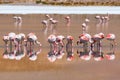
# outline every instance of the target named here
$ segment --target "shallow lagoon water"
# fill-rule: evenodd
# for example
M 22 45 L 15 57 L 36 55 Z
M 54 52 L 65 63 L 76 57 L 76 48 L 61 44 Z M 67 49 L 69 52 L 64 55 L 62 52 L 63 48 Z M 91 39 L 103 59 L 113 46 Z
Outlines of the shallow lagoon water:
M 114 79 L 119 80 L 119 69 L 120 65 L 119 63 L 120 57 L 119 53 L 120 35 L 119 30 L 120 22 L 119 24 L 120 15 L 115 15 L 111 14 L 110 16 L 110 20 L 107 27 L 105 26 L 100 25 L 100 30 L 99 28 L 98 32 L 103 32 L 106 36 L 109 33 L 114 33 L 116 36 L 117 48 L 115 52 L 115 56 L 116 56 L 115 60 L 110 61 L 105 58 L 105 59 L 99 62 L 96 61 L 92 58 L 88 61 L 81 60 L 76 53 L 76 47 L 74 50 L 75 57 L 73 61 L 69 62 L 66 59 L 66 53 L 63 58 L 64 59 L 58 60 L 57 60 L 53 63 L 49 62 L 47 58 L 47 54 L 49 51 L 49 45 L 47 41 L 47 37 L 52 33 L 49 29 L 46 34 L 45 32 L 44 34 L 44 28 L 42 24 L 41 23 L 44 18 L 45 20 L 45 14 L 41 14 L 33 15 L 32 14 L 26 15 L 17 14 L 23 18 L 23 22 L 21 27 L 20 29 L 14 25 L 14 22 L 13 17 L 15 14 L 1 14 L 0 17 L 0 37 L 1 37 L 0 41 L 0 45 L 3 46 L 4 44 L 2 40 L 2 36 L 9 33 L 9 32 L 13 32 L 17 33 L 22 32 L 26 34 L 26 35 L 31 32 L 35 32 L 38 37 L 38 41 L 40 41 L 43 47 L 42 48 L 42 52 L 38 55 L 38 59 L 35 61 L 30 61 L 26 55 L 22 60 L 18 61 L 15 60 L 3 59 L 2 54 L 4 52 L 4 48 L 1 47 L 0 50 L 1 53 L 0 58 L 1 62 L 0 60 L 1 68 L 0 66 L 1 73 L 0 75 L 4 77 L 1 77 L 5 80 L 7 80 L 8 79 L 4 76 L 8 75 L 15 76 L 16 79 L 23 79 L 17 76 L 21 75 L 21 77 L 24 73 L 25 78 L 28 79 L 39 79 L 37 78 L 48 80 L 52 79 L 55 80 L 57 79 L 60 80 L 65 78 L 70 80 L 75 79 L 89 79 L 94 80 L 98 79 L 112 80 Z M 97 34 L 97 28 L 96 27 L 97 21 L 95 18 L 95 17 L 97 14 L 92 15 L 88 14 L 84 14 L 78 15 L 80 14 L 72 15 L 68 14 L 71 18 L 71 23 L 70 27 L 67 27 L 66 24 L 64 17 L 68 15 L 66 15 L 50 14 L 50 16 L 59 21 L 54 31 L 55 34 L 58 35 L 60 34 L 65 36 L 66 37 L 68 35 L 72 35 L 74 38 L 74 46 L 76 46 L 76 41 L 78 40 L 78 36 L 82 33 L 81 24 L 84 22 L 85 18 L 89 18 L 90 20 L 88 32 L 89 34 L 94 35 L 96 32 Z M 109 50 L 109 43 L 105 38 L 103 41 L 103 52 L 106 54 Z M 37 77 L 33 76 L 32 75 L 34 74 L 38 75 Z M 105 16 L 107 14 L 101 14 L 101 16 Z M 94 76 L 90 73 L 95 73 Z M 65 74 L 69 74 L 70 76 L 65 75 Z M 28 75 L 28 73 L 30 74 L 31 76 Z M 9 76 L 8 76 L 9 78 L 11 77 Z M 27 72 L 30 71 L 32 72 Z

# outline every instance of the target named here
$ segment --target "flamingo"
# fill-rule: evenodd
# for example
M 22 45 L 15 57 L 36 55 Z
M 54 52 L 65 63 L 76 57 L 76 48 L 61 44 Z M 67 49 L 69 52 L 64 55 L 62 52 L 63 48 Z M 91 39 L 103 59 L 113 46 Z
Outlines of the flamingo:
M 42 44 L 36 39 L 38 39 L 36 35 L 34 34 L 36 33 L 30 33 L 27 35 L 26 46 L 28 41 L 30 46 L 31 46 L 36 44 L 40 46 L 42 46 Z
M 77 46 L 80 42 L 80 44 L 83 44 L 83 50 L 84 52 L 83 53 L 79 52 L 77 49 L 77 53 L 80 54 L 80 55 L 81 59 L 88 60 L 90 59 L 90 54 L 92 53 L 89 53 L 88 47 L 88 43 L 91 43 L 92 42 L 91 37 L 91 35 L 86 33 L 79 36 L 79 41 L 77 41 Z M 82 57 L 81 55 L 81 53 L 83 55 Z M 87 52 L 87 56 L 86 54 Z M 89 55 L 88 56 L 88 54 L 89 54 Z M 86 57 L 85 58 L 85 56 L 86 56 Z
M 110 40 L 110 47 L 111 45 L 110 52 L 111 50 L 113 51 L 107 54 L 106 55 L 107 59 L 110 60 L 114 60 L 115 59 L 115 55 L 114 54 L 116 42 L 115 43 L 115 38 L 116 38 L 115 34 L 111 33 L 107 34 L 106 38 L 109 42 Z
M 47 20 L 43 20 L 41 23 L 47 27 L 48 25 L 48 24 Z
M 22 24 L 22 17 L 18 16 L 14 16 L 13 19 L 15 19 L 15 26 L 19 27 L 20 28 Z
M 97 50 L 100 50 L 101 44 L 101 40 L 104 39 L 104 34 L 102 33 L 98 33 L 100 34 L 95 34 L 92 38 L 91 50 L 92 48 L 92 51 L 96 44 L 97 47 Z
M 48 36 L 48 41 L 50 45 L 50 50 L 47 56 L 47 57 L 50 62 L 54 62 L 56 60 L 56 56 L 55 55 L 57 51 L 57 49 L 56 36 L 53 34 L 52 34 Z
M 4 43 L 5 41 L 5 46 L 8 46 L 9 36 L 8 35 L 4 35 L 3 38 Z
M 73 51 L 73 37 L 70 35 L 68 36 L 67 37 L 66 49 L 67 55 L 67 61 L 72 61 L 73 59 L 73 54 L 74 56 Z
M 108 12 L 106 16 L 104 16 L 105 22 L 108 22 L 110 20 L 109 16 Z
M 92 38 L 93 42 L 91 45 L 91 49 L 93 52 L 94 59 L 95 61 L 99 61 L 103 60 L 103 55 L 101 46 L 102 42 L 101 44 L 102 39 L 104 39 L 104 34 L 102 33 L 97 33 L 99 34 L 95 34 Z M 96 46 L 96 51 L 95 49 Z M 94 49 L 93 50 L 93 48 L 94 48 Z
M 106 32 L 108 32 L 109 20 L 110 20 L 108 12 L 106 16 L 104 16 L 105 18 L 105 28 Z
M 22 47 L 22 42 L 23 42 L 25 38 L 25 34 L 24 33 L 20 33 L 16 35 L 14 40 L 15 46 L 15 59 L 18 60 L 20 60 L 23 56 L 24 58 L 24 53 Z
M 9 34 L 8 32 L 8 35 L 3 36 L 3 40 L 5 43 L 6 49 L 5 50 L 5 54 L 7 54 L 2 56 L 5 58 L 14 59 L 14 54 L 13 47 L 14 41 L 16 34 L 14 32 L 10 32 Z M 10 49 L 10 52 L 8 52 L 9 48 L 8 47 L 9 44 L 10 46 L 9 45 Z M 8 40 L 10 43 L 8 44 Z
M 88 50 L 88 43 L 91 43 L 92 42 L 91 37 L 91 35 L 86 33 L 79 36 L 79 41 L 77 41 L 77 46 L 78 44 L 78 43 L 83 44 L 83 52 L 82 52 L 78 50 L 77 51 L 77 52 L 79 55 L 81 59 L 86 60 L 86 61 L 91 59 L 91 51 Z
M 4 37 L 3 35 L 3 41 L 5 42 L 5 46 L 3 56 L 4 59 L 8 59 L 9 55 L 9 51 L 8 44 L 9 38 L 6 34 Z
M 15 56 L 16 61 L 17 60 L 21 60 L 25 55 L 23 48 L 23 46 L 17 46 L 15 49 L 15 53 L 16 51 Z
M 110 19 L 109 20 L 109 15 L 108 12 L 106 16 L 98 16 L 100 15 L 94 17 L 99 20 L 99 22 L 96 26 L 98 27 L 102 26 L 102 28 L 103 30 L 105 25 L 107 30 L 108 26 L 108 22 Z M 97 32 L 99 30 L 98 28 Z
M 66 38 L 62 35 L 58 35 L 56 38 L 57 48 L 57 55 L 56 53 L 57 59 L 61 59 L 64 54 L 64 42 L 62 41 Z
M 96 17 L 95 15 L 95 19 L 99 20 L 99 23 L 103 23 L 102 22 L 101 16 L 97 15 Z
M 66 16 L 65 18 L 67 26 L 68 28 L 70 25 L 71 21 L 70 16 Z
M 54 32 L 57 24 L 58 22 L 58 21 L 52 18 L 50 18 L 49 22 L 50 20 L 50 30 L 51 30 L 54 35 L 56 32 Z
M 56 36 L 53 34 L 52 34 L 48 36 L 48 42 L 50 43 L 54 43 L 56 40 Z
M 20 37 L 21 35 L 21 40 L 25 40 L 25 36 L 26 37 L 24 33 L 19 33 Z
M 94 19 L 98 20 L 97 24 L 96 25 L 96 29 L 97 33 L 98 33 L 101 27 L 102 21 L 101 16 L 98 15 L 94 17 L 96 18 Z
M 83 33 L 86 33 L 88 30 L 88 23 L 91 21 L 87 18 L 86 18 L 84 23 L 82 25 L 82 29 Z
M 29 58 L 31 61 L 35 61 L 37 59 L 37 55 L 40 51 L 41 53 L 41 48 L 39 52 L 38 51 L 34 51 L 34 47 L 35 43 L 37 46 L 38 44 L 40 48 L 42 45 L 37 39 L 38 39 L 36 35 L 34 34 L 36 33 L 31 33 L 33 32 L 29 33 L 27 36 L 27 39 L 26 44 L 29 44 L 27 43 L 28 41 L 30 46 L 26 46 L 27 53 L 29 57 Z
M 14 59 L 15 57 L 15 51 L 13 51 L 13 44 L 15 44 L 15 40 L 16 34 L 13 32 L 11 32 L 7 35 L 9 36 L 10 46 L 9 59 Z
M 83 23 L 82 26 L 82 31 L 84 35 L 87 31 L 87 27 L 88 27 L 86 23 Z
M 100 48 L 95 51 L 96 50 L 92 51 L 93 53 L 92 54 L 94 58 L 95 61 L 102 61 L 104 58 L 104 52 L 103 54 L 101 46 L 99 46 Z
M 10 40 L 14 40 L 16 35 L 14 32 L 10 32 L 8 35 Z
M 58 35 L 56 38 L 57 43 L 58 41 L 63 47 L 64 45 L 63 40 L 66 38 L 62 35 Z
M 83 34 L 82 33 L 79 37 L 79 41 L 77 41 L 77 45 L 79 43 L 91 42 L 90 43 L 92 42 L 91 37 L 91 35 L 87 33 Z
M 46 35 L 48 30 L 48 21 L 47 20 L 43 20 L 42 22 L 44 30 L 44 34 Z M 44 26 L 45 26 L 45 27 L 44 28 Z
M 15 40 L 16 34 L 13 32 L 11 32 L 7 35 L 9 36 L 10 46 L 12 47 L 13 44 Z
M 53 51 L 54 55 L 57 51 L 57 48 L 56 37 L 54 34 L 52 34 L 48 36 L 48 41 L 50 45 L 50 51 Z
M 50 19 L 51 19 L 50 15 L 46 14 L 48 15 L 45 15 L 45 20 L 47 21 L 48 27 L 50 24 Z
M 71 20 L 70 16 L 66 16 L 64 17 L 65 19 L 67 29 L 67 33 L 69 36 L 70 30 Z

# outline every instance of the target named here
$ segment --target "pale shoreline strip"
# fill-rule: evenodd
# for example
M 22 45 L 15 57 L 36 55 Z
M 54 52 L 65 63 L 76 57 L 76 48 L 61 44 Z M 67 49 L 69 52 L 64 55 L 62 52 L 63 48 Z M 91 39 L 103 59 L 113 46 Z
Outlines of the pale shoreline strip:
M 120 14 L 120 7 L 118 6 L 54 6 L 38 5 L 27 5 L 29 6 L 23 5 L 0 5 L 0 14 L 108 14 L 106 13 L 113 14 Z

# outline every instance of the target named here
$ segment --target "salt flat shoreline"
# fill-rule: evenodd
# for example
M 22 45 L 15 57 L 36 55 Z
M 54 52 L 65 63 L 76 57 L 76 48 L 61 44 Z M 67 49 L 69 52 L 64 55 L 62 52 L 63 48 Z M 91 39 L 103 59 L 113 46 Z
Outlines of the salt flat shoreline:
M 113 14 L 120 14 L 120 7 L 118 6 L 51 6 L 41 5 L 43 6 L 39 5 L 0 5 L 0 14 L 108 14 L 106 13 Z

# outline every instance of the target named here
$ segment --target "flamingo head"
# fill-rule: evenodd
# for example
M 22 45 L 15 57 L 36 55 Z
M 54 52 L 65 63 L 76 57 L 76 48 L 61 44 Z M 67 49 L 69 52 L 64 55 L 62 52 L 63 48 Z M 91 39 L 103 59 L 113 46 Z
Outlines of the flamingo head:
M 104 34 L 103 33 L 99 33 L 99 35 L 101 38 L 102 40 L 104 38 Z

